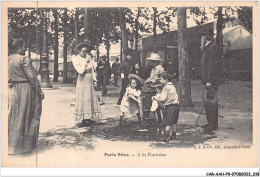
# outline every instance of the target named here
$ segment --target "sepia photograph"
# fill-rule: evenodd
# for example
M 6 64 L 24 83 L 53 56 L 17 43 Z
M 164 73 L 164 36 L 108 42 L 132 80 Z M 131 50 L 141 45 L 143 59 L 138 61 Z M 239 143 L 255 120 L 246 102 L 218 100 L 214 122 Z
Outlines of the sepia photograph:
M 258 167 L 258 63 L 258 15 L 258 2 L 251 2 L 140 2 L 35 2 L 2 2 L 2 42 L 1 112 L 2 118 L 2 167 Z

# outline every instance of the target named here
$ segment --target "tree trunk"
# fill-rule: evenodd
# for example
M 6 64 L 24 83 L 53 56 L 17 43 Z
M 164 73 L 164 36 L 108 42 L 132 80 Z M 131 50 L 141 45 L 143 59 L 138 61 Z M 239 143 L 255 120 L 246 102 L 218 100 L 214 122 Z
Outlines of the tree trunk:
M 120 62 L 122 62 L 122 38 L 121 36 L 120 43 Z
M 90 26 L 89 11 L 88 8 L 85 8 L 84 11 L 84 40 L 90 40 L 90 35 L 91 31 Z
M 124 8 L 119 8 L 120 16 L 120 26 L 121 30 L 122 42 L 122 59 L 124 62 L 126 55 L 126 53 L 125 53 L 128 49 L 128 44 L 127 33 L 126 29 L 125 16 Z
M 63 56 L 63 60 L 64 58 L 63 65 L 63 83 L 67 83 L 67 8 L 65 8 L 64 15 L 64 24 L 63 28 L 64 32 L 64 41 Z
M 39 24 L 39 37 L 38 35 L 39 39 L 39 50 L 40 60 L 40 64 L 39 73 L 41 73 L 42 69 L 42 64 L 41 66 L 42 60 L 42 56 L 43 44 L 42 46 L 43 42 L 43 28 L 42 19 Z
M 78 8 L 76 8 L 75 11 L 75 26 L 74 24 L 75 28 L 75 45 L 74 52 L 76 56 L 78 53 L 77 46 L 79 41 L 77 40 L 79 40 L 78 37 L 79 36 L 78 33 Z
M 222 7 L 218 7 L 218 11 L 217 13 L 218 17 L 217 24 L 217 32 L 216 39 L 216 43 L 220 50 L 221 54 L 223 53 L 223 29 L 222 31 L 223 22 Z
M 191 90 L 190 79 L 190 70 L 188 54 L 187 49 L 187 42 L 186 27 L 187 29 L 186 20 L 186 9 L 188 8 L 179 7 L 178 10 L 177 19 L 178 23 L 178 49 L 179 69 L 179 90 L 180 104 L 185 107 L 192 106 Z
M 54 27 L 55 32 L 54 37 L 54 75 L 53 82 L 58 82 L 58 77 L 59 73 L 58 72 L 58 44 L 59 46 L 58 41 L 58 13 L 57 9 L 54 9 L 53 13 L 54 17 L 54 22 L 55 20 Z
M 30 36 L 31 34 L 29 29 L 28 31 L 27 42 L 28 56 L 30 59 L 31 57 L 31 49 L 30 44 L 31 46 L 30 41 Z
M 156 7 L 153 7 L 154 14 L 153 19 L 153 27 L 154 37 L 153 35 L 154 39 L 154 44 L 153 45 L 154 53 L 158 53 L 157 37 L 156 27 L 157 25 L 157 12 L 158 12 Z
M 139 64 L 140 62 L 140 61 L 138 53 L 138 38 L 139 24 L 138 20 L 140 15 L 140 9 L 138 6 L 138 11 L 137 16 L 135 20 L 135 47 L 136 59 Z

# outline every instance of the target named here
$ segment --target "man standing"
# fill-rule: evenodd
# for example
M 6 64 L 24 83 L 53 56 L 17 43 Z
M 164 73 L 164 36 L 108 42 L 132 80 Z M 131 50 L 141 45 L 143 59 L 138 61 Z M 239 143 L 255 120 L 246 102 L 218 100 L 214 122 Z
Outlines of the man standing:
M 102 96 L 105 96 L 107 92 L 106 86 L 107 80 L 107 74 L 106 76 L 107 72 L 106 61 L 106 56 L 101 56 L 97 68 L 99 72 L 99 78 L 98 76 L 99 80 L 98 78 L 99 82 L 98 80 L 99 83 L 97 87 L 98 87 L 99 90 L 100 88 L 100 84 L 102 87 Z
M 117 105 L 120 105 L 123 97 L 125 93 L 127 85 L 129 84 L 128 75 L 134 72 L 134 68 L 133 64 L 132 57 L 129 53 L 126 53 L 126 58 L 124 62 L 123 60 L 122 64 L 121 62 L 118 70 L 118 73 L 121 73 L 122 83 L 122 87 L 120 93 L 119 99 L 118 100 Z
M 119 59 L 118 56 L 115 60 L 115 61 L 112 65 L 112 73 L 114 76 L 114 86 L 117 87 L 119 86 L 117 84 L 118 80 L 118 74 L 119 62 L 118 64 Z
M 111 71 L 112 73 L 110 64 L 109 59 L 105 61 L 105 66 L 106 80 L 106 85 L 110 85 L 111 75 Z
M 206 133 L 217 130 L 218 126 L 218 104 L 217 95 L 218 87 L 220 83 L 220 79 L 219 76 L 221 71 L 220 68 L 220 64 L 221 58 L 220 51 L 218 47 L 214 41 L 213 34 L 209 32 L 203 32 L 201 38 L 201 50 L 202 54 L 201 65 L 201 78 L 202 82 L 205 87 L 204 89 L 205 97 L 203 97 L 204 104 L 206 112 L 206 116 L 208 124 L 202 126 L 200 127 L 204 128 L 203 132 Z M 213 97 L 213 101 L 208 101 L 207 99 L 211 99 L 212 100 Z

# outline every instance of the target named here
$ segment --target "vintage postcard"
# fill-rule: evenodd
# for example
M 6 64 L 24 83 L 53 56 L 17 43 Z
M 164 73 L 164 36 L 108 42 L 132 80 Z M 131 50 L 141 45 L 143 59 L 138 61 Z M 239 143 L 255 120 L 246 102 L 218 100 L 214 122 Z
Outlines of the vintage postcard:
M 2 32 L 1 48 L 2 68 L 1 86 L 2 167 L 258 167 L 258 50 L 258 3 L 250 1 L 231 2 L 227 1 L 217 2 L 126 2 L 108 2 L 51 2 L 47 1 L 15 2 L 2 2 L 1 16 Z

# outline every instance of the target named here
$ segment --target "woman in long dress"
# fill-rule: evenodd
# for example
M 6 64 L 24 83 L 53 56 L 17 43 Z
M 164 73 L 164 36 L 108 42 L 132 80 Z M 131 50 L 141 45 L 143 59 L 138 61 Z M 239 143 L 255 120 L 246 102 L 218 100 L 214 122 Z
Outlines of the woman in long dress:
M 102 118 L 102 113 L 99 104 L 98 97 L 94 89 L 93 82 L 93 81 L 97 79 L 95 78 L 93 61 L 90 55 L 90 51 L 93 49 L 90 43 L 91 42 L 85 41 L 81 43 L 77 46 L 79 53 L 80 54 L 73 59 L 73 64 L 77 72 L 79 73 L 77 81 L 76 90 L 75 115 L 75 121 L 87 121 L 87 122 L 92 119 L 97 119 Z
M 37 72 L 33 66 L 32 67 L 31 61 L 28 57 L 24 56 L 25 54 L 24 41 L 21 39 L 14 39 L 8 42 L 9 47 L 8 68 L 8 107 L 9 111 L 8 120 L 8 154 L 19 154 L 33 151 L 36 147 L 38 136 L 39 129 L 40 119 L 42 108 L 42 99 L 44 99 L 44 95 L 41 89 L 40 84 L 37 78 Z

